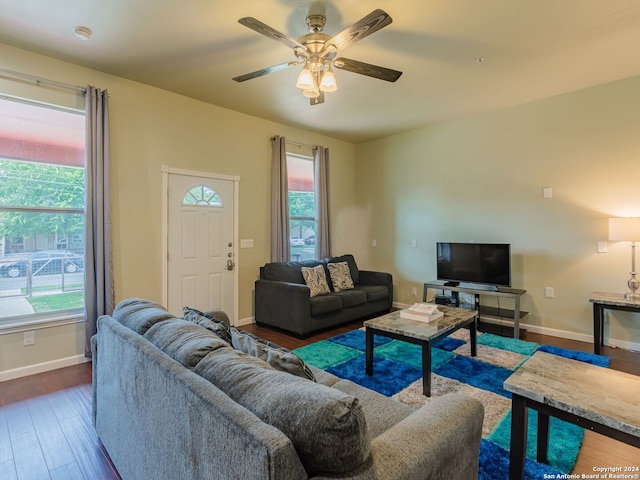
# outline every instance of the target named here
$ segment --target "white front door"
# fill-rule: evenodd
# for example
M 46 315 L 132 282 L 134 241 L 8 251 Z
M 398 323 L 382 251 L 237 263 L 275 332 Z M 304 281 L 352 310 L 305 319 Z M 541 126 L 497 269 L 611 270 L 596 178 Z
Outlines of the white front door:
M 167 309 L 175 315 L 181 316 L 183 305 L 204 311 L 218 309 L 224 310 L 232 321 L 235 317 L 234 306 L 235 293 L 234 288 L 235 249 L 234 240 L 234 181 L 230 180 L 171 173 L 168 177 L 167 268 Z

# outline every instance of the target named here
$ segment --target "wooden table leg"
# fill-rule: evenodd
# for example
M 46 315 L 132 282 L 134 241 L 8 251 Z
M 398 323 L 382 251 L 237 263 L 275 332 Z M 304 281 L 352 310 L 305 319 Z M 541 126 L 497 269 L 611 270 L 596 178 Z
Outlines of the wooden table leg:
M 525 456 L 526 454 L 528 414 L 526 406 L 526 402 L 524 398 L 516 394 L 512 394 L 512 409 L 511 432 L 510 455 L 510 461 L 509 480 L 522 480 L 524 476 Z

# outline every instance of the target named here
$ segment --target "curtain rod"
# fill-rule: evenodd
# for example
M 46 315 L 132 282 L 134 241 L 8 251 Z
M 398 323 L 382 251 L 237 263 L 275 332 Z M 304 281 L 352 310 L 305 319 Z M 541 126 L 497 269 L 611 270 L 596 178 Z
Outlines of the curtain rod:
M 285 140 L 285 143 L 290 145 L 294 145 L 300 147 L 308 148 L 309 149 L 314 150 L 318 147 L 300 143 L 287 140 Z M 275 138 L 275 135 L 274 137 L 271 137 L 270 139 L 272 142 Z
M 38 86 L 42 84 L 59 88 L 68 89 L 73 90 L 85 94 L 87 88 L 64 83 L 46 79 L 39 77 L 31 75 L 0 68 L 0 76 L 10 78 L 30 81 L 36 83 Z

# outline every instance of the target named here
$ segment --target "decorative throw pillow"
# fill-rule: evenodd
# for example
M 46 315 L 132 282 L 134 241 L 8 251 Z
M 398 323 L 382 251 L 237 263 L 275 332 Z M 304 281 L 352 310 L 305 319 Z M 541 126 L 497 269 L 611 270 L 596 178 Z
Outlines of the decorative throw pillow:
M 211 331 L 228 343 L 231 344 L 231 337 L 230 328 L 228 324 L 228 317 L 224 312 L 220 312 L 220 318 L 217 318 L 212 315 L 206 314 L 196 309 L 184 306 L 183 309 L 183 319 L 195 323 Z
M 302 267 L 301 270 L 306 284 L 309 288 L 311 297 L 328 293 L 330 293 L 330 290 L 326 280 L 326 276 L 324 268 L 321 264 L 312 268 L 306 267 Z
M 338 263 L 328 263 L 327 265 L 330 275 L 334 291 L 337 292 L 354 288 L 354 283 L 351 277 L 350 270 L 347 262 L 340 262 Z
M 285 348 L 260 338 L 248 332 L 241 331 L 231 326 L 232 346 L 236 349 L 241 351 L 249 355 L 260 358 L 277 370 L 287 372 L 300 377 L 315 381 L 313 373 L 306 364 L 296 355 Z

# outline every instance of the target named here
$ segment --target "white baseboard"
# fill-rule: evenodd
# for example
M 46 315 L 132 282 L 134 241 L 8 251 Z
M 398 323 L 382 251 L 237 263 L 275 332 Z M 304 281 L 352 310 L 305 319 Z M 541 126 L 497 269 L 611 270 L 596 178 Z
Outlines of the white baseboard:
M 0 372 L 0 382 L 14 379 L 58 369 L 91 361 L 91 360 L 82 355 L 63 358 L 41 363 Z
M 530 332 L 545 335 L 590 343 L 593 343 L 593 335 L 567 331 L 533 325 L 520 322 L 520 327 Z M 640 343 L 631 342 L 624 340 L 612 338 L 605 338 L 605 345 L 615 348 L 619 348 L 635 352 L 640 352 Z M 483 315 L 483 321 L 488 323 L 501 324 L 499 321 Z M 402 309 L 410 307 L 412 305 L 398 303 L 394 303 L 394 307 Z M 506 323 L 513 323 L 506 319 Z
M 250 325 L 255 323 L 254 317 L 246 317 L 248 318 L 240 319 L 235 323 L 235 326 L 239 326 Z

